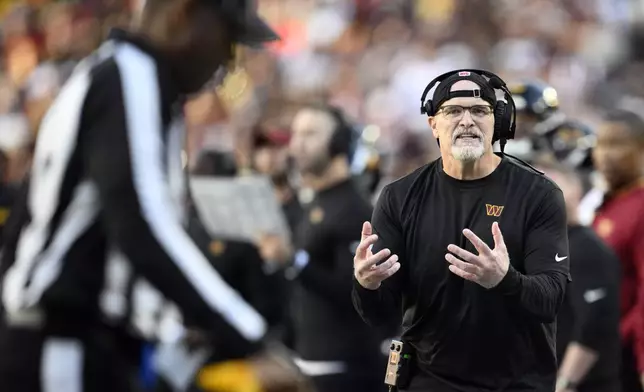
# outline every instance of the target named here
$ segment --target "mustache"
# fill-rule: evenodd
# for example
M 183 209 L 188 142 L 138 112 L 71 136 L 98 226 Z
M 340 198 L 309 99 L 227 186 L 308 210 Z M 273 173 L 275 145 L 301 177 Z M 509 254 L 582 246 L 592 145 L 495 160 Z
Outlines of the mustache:
M 484 136 L 480 131 L 472 129 L 464 129 L 462 130 L 458 130 L 453 134 L 452 139 L 454 141 L 458 138 L 462 136 L 465 136 L 476 137 L 483 141 L 484 137 Z

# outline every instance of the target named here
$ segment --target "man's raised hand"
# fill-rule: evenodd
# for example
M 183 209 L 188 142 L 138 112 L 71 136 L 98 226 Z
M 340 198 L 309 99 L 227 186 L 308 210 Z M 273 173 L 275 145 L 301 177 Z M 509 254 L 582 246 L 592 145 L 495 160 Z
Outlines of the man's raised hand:
M 372 233 L 372 227 L 370 222 L 364 222 L 362 230 L 361 241 L 356 250 L 354 261 L 354 276 L 361 286 L 372 291 L 378 289 L 383 281 L 391 276 L 400 269 L 400 264 L 397 255 L 391 255 L 390 249 L 383 249 L 375 254 L 372 253 L 371 248 L 374 243 L 378 240 L 378 236 Z
M 468 229 L 463 230 L 463 234 L 473 245 L 477 251 L 478 255 L 472 253 L 451 243 L 447 249 L 450 252 L 445 255 L 446 260 L 450 263 L 449 270 L 453 273 L 465 279 L 476 283 L 487 289 L 495 287 L 503 280 L 509 269 L 510 264 L 508 251 L 500 229 L 498 223 L 494 222 L 492 226 L 492 232 L 495 245 L 494 249 L 490 249 L 485 242 Z

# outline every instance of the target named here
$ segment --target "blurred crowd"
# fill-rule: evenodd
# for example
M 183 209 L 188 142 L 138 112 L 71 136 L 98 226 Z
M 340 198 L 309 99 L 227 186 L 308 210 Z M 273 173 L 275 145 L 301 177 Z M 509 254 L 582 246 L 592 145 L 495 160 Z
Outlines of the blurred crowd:
M 238 150 L 242 165 L 247 165 L 252 131 L 259 129 L 287 129 L 293 114 L 302 102 L 323 98 L 343 108 L 351 118 L 366 128 L 365 137 L 376 146 L 380 155 L 394 158 L 387 161 L 388 171 L 407 167 L 406 161 L 420 155 L 421 162 L 438 154 L 434 144 L 428 142 L 428 130 L 424 117 L 419 115 L 419 98 L 427 82 L 439 74 L 455 68 L 478 67 L 496 72 L 509 83 L 536 78 L 546 81 L 558 91 L 560 106 L 565 112 L 592 122 L 598 119 L 593 105 L 612 103 L 625 85 L 634 93 L 644 92 L 638 78 L 640 42 L 636 27 L 642 7 L 638 1 L 523 0 L 519 1 L 483 0 L 468 1 L 450 0 L 356 0 L 352 1 L 310 0 L 261 0 L 259 9 L 284 38 L 266 51 L 240 50 L 235 70 L 220 91 L 208 91 L 192 100 L 186 107 L 191 129 L 189 154 L 194 164 L 199 150 L 229 144 Z M 24 171 L 26 159 L 23 148 L 29 148 L 34 131 L 46 108 L 78 60 L 93 50 L 111 27 L 128 25 L 131 13 L 141 2 L 87 1 L 77 3 L 36 1 L 25 4 L 3 3 L 2 44 L 3 65 L 0 82 L 0 144 L 4 153 L 12 156 L 7 175 L 11 181 L 18 180 Z M 618 88 L 598 97 L 593 91 L 612 79 Z

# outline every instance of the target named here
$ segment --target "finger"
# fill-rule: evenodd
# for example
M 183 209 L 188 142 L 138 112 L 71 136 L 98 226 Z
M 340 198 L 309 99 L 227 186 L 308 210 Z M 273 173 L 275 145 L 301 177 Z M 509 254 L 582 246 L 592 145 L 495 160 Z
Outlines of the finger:
M 362 229 L 362 233 L 361 240 L 363 240 L 370 236 L 372 233 L 372 227 L 369 221 L 365 221 L 363 224 Z
M 360 244 L 357 246 L 355 255 L 357 259 L 362 259 L 366 258 L 369 247 L 377 242 L 378 238 L 378 236 L 374 234 L 367 237 L 361 240 Z
M 388 249 L 384 249 L 365 259 L 358 260 L 356 264 L 356 269 L 359 273 L 370 269 L 377 264 L 381 262 L 391 255 L 391 251 Z
M 377 281 L 382 281 L 393 275 L 395 273 L 400 269 L 401 265 L 398 261 L 398 255 L 393 255 L 383 263 L 374 268 L 367 272 L 366 278 L 370 280 Z
M 396 255 L 391 255 L 390 257 L 383 262 L 377 265 L 372 265 L 370 269 L 370 273 L 374 273 L 377 274 L 382 273 L 389 269 L 390 268 L 397 262 L 398 262 L 398 256 Z
M 457 258 L 451 254 L 446 254 L 445 259 L 452 265 L 465 272 L 473 275 L 478 276 L 480 272 L 480 268 L 477 266 L 463 261 Z
M 450 272 L 451 272 L 464 279 L 469 280 L 467 281 L 477 282 L 477 276 L 467 272 L 460 269 L 454 265 L 450 265 L 449 268 Z
M 492 252 L 488 245 L 469 229 L 464 229 L 463 232 L 464 236 L 469 240 L 481 255 L 483 254 L 488 255 Z
M 503 236 L 499 226 L 498 222 L 494 222 L 492 225 L 492 232 L 494 240 L 495 246 L 495 248 L 499 248 L 501 249 L 505 248 L 505 245 Z
M 455 254 L 460 259 L 470 263 L 478 265 L 482 265 L 481 258 L 478 256 L 470 252 L 455 245 L 451 244 L 447 248 L 448 251 Z

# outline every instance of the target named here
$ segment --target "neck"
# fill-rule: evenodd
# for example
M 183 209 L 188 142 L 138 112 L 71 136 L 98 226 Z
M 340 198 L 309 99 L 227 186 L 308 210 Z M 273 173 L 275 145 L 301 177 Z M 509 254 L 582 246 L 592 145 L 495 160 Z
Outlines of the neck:
M 639 177 L 635 177 L 628 181 L 626 181 L 620 184 L 611 184 L 608 188 L 607 193 L 613 197 L 626 193 L 635 188 L 639 186 L 644 185 L 644 175 Z
M 461 180 L 474 180 L 486 177 L 492 173 L 501 162 L 501 158 L 493 153 L 493 152 L 490 148 L 490 151 L 485 153 L 480 159 L 469 162 L 465 162 L 454 159 L 450 152 L 444 152 L 442 155 L 444 172 L 451 177 Z
M 307 174 L 302 177 L 307 186 L 317 192 L 327 189 L 350 178 L 350 169 L 348 164 L 345 159 L 339 158 L 334 158 L 330 163 L 326 170 L 320 175 Z

